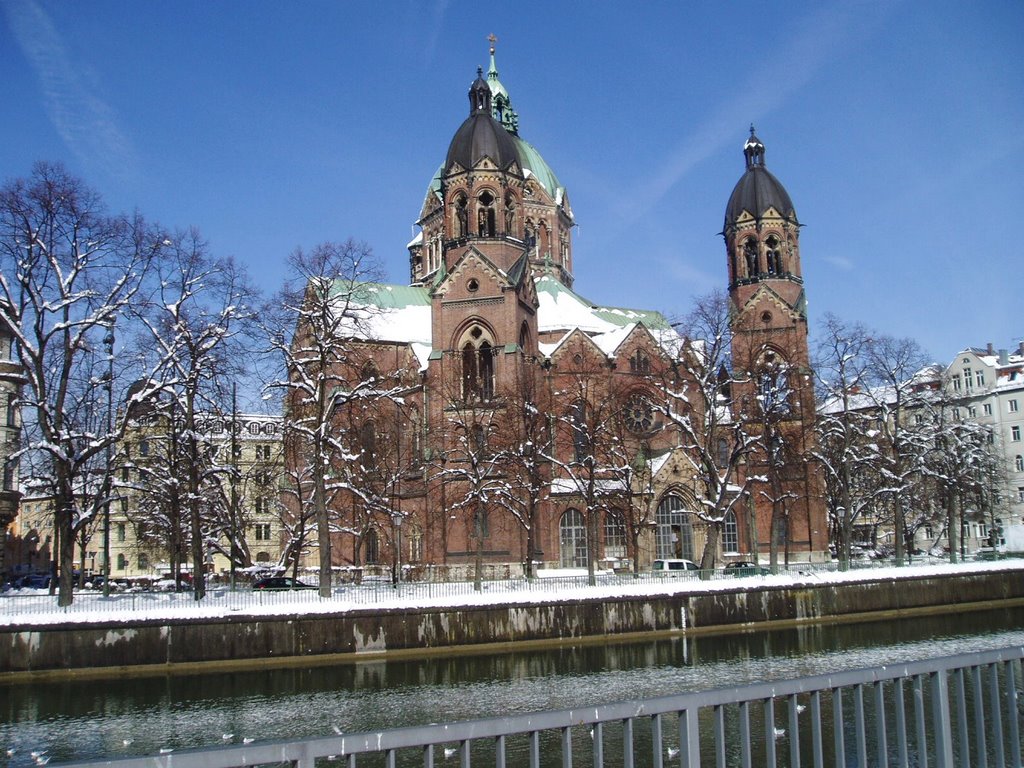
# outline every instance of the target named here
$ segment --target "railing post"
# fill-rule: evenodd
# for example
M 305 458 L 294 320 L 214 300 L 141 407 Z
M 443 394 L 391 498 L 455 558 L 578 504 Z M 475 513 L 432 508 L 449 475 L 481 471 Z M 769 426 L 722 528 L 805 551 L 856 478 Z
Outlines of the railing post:
M 698 712 L 696 708 L 687 708 L 679 713 L 679 732 L 680 754 L 682 765 L 686 768 L 700 768 L 700 740 L 698 720 Z
M 1008 721 L 1008 726 L 1010 741 L 1011 760 L 1013 766 L 1021 766 L 1020 729 L 1018 719 L 1015 713 L 1019 713 L 1016 686 L 1016 670 L 1020 663 L 1018 659 L 1004 662 L 1006 693 L 1006 710 L 1009 714 Z
M 932 697 L 933 726 L 936 752 L 936 768 L 953 768 L 953 751 L 950 727 L 951 725 L 948 695 L 948 685 L 945 670 L 929 673 Z

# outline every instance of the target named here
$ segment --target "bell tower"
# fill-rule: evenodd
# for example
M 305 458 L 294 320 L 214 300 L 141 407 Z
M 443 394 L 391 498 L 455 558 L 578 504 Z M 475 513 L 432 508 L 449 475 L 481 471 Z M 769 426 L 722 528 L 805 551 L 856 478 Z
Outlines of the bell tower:
M 822 558 L 827 557 L 827 529 L 820 472 L 813 456 L 815 445 L 815 401 L 809 360 L 807 306 L 799 246 L 800 223 L 787 190 L 765 167 L 765 147 L 752 128 L 743 148 L 746 168 L 728 200 L 723 231 L 726 247 L 733 347 L 733 406 L 751 434 L 758 435 L 757 448 L 748 463 L 748 471 L 761 477 L 752 490 L 755 514 L 746 535 L 752 550 L 769 551 L 777 557 Z

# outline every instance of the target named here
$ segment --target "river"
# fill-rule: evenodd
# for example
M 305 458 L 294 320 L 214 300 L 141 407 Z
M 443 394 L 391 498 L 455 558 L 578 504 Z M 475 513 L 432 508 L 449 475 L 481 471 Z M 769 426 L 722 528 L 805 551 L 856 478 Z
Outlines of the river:
M 1024 608 L 862 623 L 639 642 L 593 644 L 489 655 L 448 655 L 420 660 L 401 660 L 257 671 L 0 685 L 0 767 L 31 768 L 37 763 L 30 753 L 40 751 L 55 762 L 154 753 L 163 748 L 179 749 L 267 739 L 310 737 L 423 723 L 477 718 L 508 713 L 571 707 L 821 673 L 1024 644 Z

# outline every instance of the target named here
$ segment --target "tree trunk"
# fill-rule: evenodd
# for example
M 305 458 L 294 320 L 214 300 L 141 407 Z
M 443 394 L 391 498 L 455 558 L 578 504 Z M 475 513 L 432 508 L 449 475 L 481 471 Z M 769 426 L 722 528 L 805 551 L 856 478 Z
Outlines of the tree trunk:
M 484 521 L 485 507 L 482 501 L 478 498 L 475 517 L 475 527 L 476 546 L 474 570 L 474 590 L 478 592 L 482 591 L 482 577 L 483 557 L 484 535 Z
M 958 535 L 957 526 L 956 495 L 952 489 L 948 489 L 946 494 L 947 514 L 947 540 L 949 552 L 950 562 L 954 564 L 958 563 Z
M 318 446 L 315 452 L 319 466 L 314 467 L 314 505 L 317 524 L 319 559 L 319 593 L 321 597 L 328 599 L 331 595 L 332 583 L 331 561 L 332 557 L 328 512 L 326 502 L 326 493 L 324 473 L 325 469 L 322 465 L 321 452 Z
M 721 534 L 722 522 L 720 521 L 708 522 L 706 540 L 700 563 L 700 567 L 704 578 L 710 575 L 710 571 L 714 568 Z

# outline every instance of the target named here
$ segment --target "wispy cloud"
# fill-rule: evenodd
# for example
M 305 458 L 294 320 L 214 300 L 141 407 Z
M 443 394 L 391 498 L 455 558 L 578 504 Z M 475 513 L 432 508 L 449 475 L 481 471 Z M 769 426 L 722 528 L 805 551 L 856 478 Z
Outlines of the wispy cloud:
M 852 271 L 853 267 L 852 261 L 846 257 L 830 255 L 823 255 L 821 260 L 843 271 Z
M 436 0 L 431 9 L 425 44 L 423 48 L 425 59 L 425 63 L 430 64 L 434 58 L 441 33 L 444 28 L 444 17 L 451 0 Z
M 623 227 L 633 223 L 661 199 L 700 162 L 737 140 L 737 132 L 752 121 L 756 124 L 761 118 L 782 106 L 807 84 L 826 64 L 847 49 L 872 26 L 869 9 L 859 4 L 836 4 L 808 15 L 805 21 L 788 41 L 779 41 L 771 56 L 765 56 L 746 82 L 739 85 L 728 100 L 718 105 L 695 131 L 669 150 L 663 164 L 639 186 L 631 191 L 622 202 L 626 211 Z
M 136 165 L 135 152 L 131 143 L 119 127 L 114 112 L 95 86 L 87 62 L 75 60 L 46 10 L 33 0 L 3 3 L 10 27 L 23 53 L 38 77 L 44 104 L 51 123 L 72 154 L 83 164 L 119 179 L 132 176 Z

